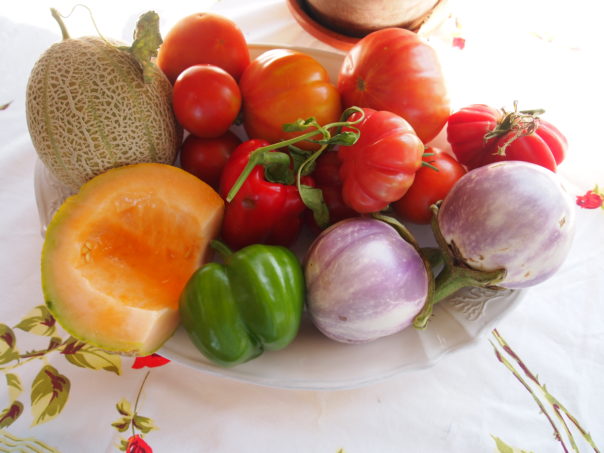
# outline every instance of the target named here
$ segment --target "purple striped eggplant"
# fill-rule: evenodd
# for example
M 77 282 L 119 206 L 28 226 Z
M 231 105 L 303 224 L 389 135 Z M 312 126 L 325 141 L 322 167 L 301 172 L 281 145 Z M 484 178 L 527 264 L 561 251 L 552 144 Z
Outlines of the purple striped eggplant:
M 538 165 L 517 161 L 508 161 L 491 164 L 471 171 L 459 180 L 442 203 L 438 216 L 438 225 L 443 238 L 457 258 L 471 268 L 483 271 L 506 270 L 498 285 L 507 288 L 526 288 L 542 282 L 552 276 L 562 264 L 568 254 L 575 231 L 575 207 L 572 197 L 565 189 L 558 175 Z
M 424 262 L 414 246 L 409 243 L 390 225 L 382 221 L 367 217 L 358 217 L 340 221 L 322 232 L 312 243 L 305 258 L 305 271 L 308 311 L 315 326 L 329 338 L 346 343 L 363 343 L 396 333 L 409 326 L 426 302 L 430 277 Z

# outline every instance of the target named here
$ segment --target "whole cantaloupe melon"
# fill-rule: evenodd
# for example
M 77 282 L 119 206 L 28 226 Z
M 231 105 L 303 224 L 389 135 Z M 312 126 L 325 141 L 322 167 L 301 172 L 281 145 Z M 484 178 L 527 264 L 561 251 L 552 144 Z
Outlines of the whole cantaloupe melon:
M 26 95 L 26 118 L 33 144 L 41 160 L 55 177 L 71 189 L 76 190 L 89 179 L 111 168 L 140 162 L 173 163 L 182 140 L 182 129 L 175 120 L 171 105 L 172 86 L 160 69 L 149 61 L 143 61 L 140 56 L 148 60 L 157 52 L 160 41 L 156 13 L 150 12 L 141 17 L 137 31 L 143 34 L 136 47 L 143 53 L 133 52 L 134 46 L 129 48 L 100 37 L 69 38 L 65 28 L 59 17 L 55 15 L 62 28 L 64 39 L 48 48 L 35 64 L 29 78 Z M 157 28 L 154 40 L 148 39 L 153 27 Z M 157 44 L 155 50 L 143 48 L 148 43 Z
M 168 339 L 179 324 L 178 300 L 187 280 L 204 261 L 209 241 L 217 236 L 223 216 L 224 202 L 210 186 L 180 168 L 163 164 L 143 163 L 111 169 L 85 183 L 78 193 L 68 198 L 53 216 L 46 233 L 41 259 L 42 287 L 47 306 L 61 326 L 76 338 L 109 351 L 146 356 L 155 351 Z

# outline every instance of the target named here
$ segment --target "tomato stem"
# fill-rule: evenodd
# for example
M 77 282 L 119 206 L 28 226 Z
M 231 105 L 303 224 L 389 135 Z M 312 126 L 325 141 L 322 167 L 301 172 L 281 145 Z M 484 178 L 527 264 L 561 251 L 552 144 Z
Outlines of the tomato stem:
M 429 168 L 435 171 L 439 172 L 440 170 L 435 166 L 431 163 L 430 162 L 422 161 L 421 167 L 422 166 L 424 166 Z
M 320 148 L 301 164 L 297 171 L 296 184 L 300 191 L 302 173 L 303 169 L 312 164 L 332 142 L 340 144 L 353 144 L 361 133 L 357 130 L 351 133 L 355 136 L 351 142 L 349 135 L 345 138 L 331 135 L 330 130 L 335 128 L 339 130 L 343 127 L 350 127 L 364 119 L 364 113 L 362 109 L 353 106 L 343 112 L 339 121 L 322 126 L 313 118 L 298 121 L 290 124 L 284 125 L 284 129 L 291 131 L 298 131 L 311 130 L 295 137 L 258 148 L 250 154 L 249 160 L 227 195 L 226 201 L 231 202 L 256 165 L 289 165 L 291 160 L 289 154 L 277 152 L 269 152 L 281 148 L 285 148 L 306 140 L 321 144 Z M 347 120 L 354 112 L 360 112 L 359 118 L 352 121 Z M 312 139 L 319 134 L 324 138 L 318 140 Z
M 512 136 L 506 140 L 504 144 L 499 146 L 494 154 L 504 156 L 506 152 L 507 147 L 517 139 L 524 136 L 529 135 L 535 132 L 539 126 L 540 120 L 539 116 L 546 111 L 542 109 L 535 109 L 518 111 L 518 101 L 514 101 L 514 111 L 509 113 L 502 109 L 504 116 L 497 124 L 495 128 L 484 135 L 484 141 L 499 137 L 513 131 Z

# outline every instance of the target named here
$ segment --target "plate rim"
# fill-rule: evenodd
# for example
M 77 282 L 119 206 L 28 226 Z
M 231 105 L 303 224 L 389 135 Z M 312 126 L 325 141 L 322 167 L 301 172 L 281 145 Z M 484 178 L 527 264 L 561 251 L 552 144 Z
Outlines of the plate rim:
M 386 372 L 376 375 L 335 381 L 331 380 L 324 381 L 301 378 L 284 382 L 270 376 L 262 377 L 246 375 L 236 371 L 238 367 L 224 368 L 208 363 L 194 361 L 182 356 L 169 347 L 174 338 L 173 334 L 157 352 L 170 360 L 197 371 L 214 376 L 265 387 L 286 389 L 331 391 L 358 388 L 385 380 L 401 374 L 430 368 L 438 363 L 441 359 L 454 353 L 475 346 L 495 324 L 519 305 L 527 290 L 522 290 L 510 301 L 505 301 L 510 306 L 476 328 L 473 334 L 469 333 L 466 341 L 459 342 L 437 351 L 434 355 L 426 356 L 427 360 L 416 363 L 405 363 L 390 369 Z M 336 50 L 315 49 L 308 47 L 266 42 L 248 43 L 250 50 L 259 55 L 265 51 L 277 48 L 305 52 L 319 59 L 337 59 L 343 61 L 345 54 Z M 53 179 L 42 162 L 37 157 L 34 181 L 36 202 L 42 226 L 41 232 L 44 237 L 44 219 L 48 216 L 52 217 L 52 212 L 45 212 L 43 200 L 45 185 L 49 186 Z M 333 72 L 330 77 L 335 84 Z M 199 351 L 200 361 L 203 357 Z M 46 190 L 52 190 L 50 185 Z

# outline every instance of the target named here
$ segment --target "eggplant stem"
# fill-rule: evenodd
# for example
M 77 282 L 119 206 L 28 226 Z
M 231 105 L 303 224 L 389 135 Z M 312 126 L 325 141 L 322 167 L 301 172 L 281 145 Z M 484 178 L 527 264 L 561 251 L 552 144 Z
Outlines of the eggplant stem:
M 405 225 L 404 225 L 395 218 L 377 213 L 373 213 L 372 217 L 388 224 L 394 228 L 404 240 L 411 244 L 418 253 L 421 258 L 427 274 L 428 280 L 428 288 L 425 302 L 419 314 L 414 318 L 413 323 L 414 327 L 421 329 L 426 327 L 428 319 L 431 315 L 436 285 L 433 269 L 433 260 L 435 255 L 434 248 L 422 249 L 415 238 Z M 416 321 L 418 317 L 422 317 L 422 321 L 416 325 Z M 440 257 L 442 260 L 442 254 L 439 253 Z
M 433 294 L 427 300 L 424 306 L 418 315 L 413 319 L 413 326 L 417 329 L 425 329 L 433 313 L 434 305 L 461 289 L 467 287 L 490 287 L 495 286 L 505 278 L 506 273 L 505 269 L 500 269 L 488 272 L 472 269 L 460 262 L 451 250 L 442 233 L 438 224 L 439 205 L 434 203 L 431 207 L 433 213 L 432 222 L 432 227 L 434 236 L 440 249 L 444 266 L 438 275 L 435 280 Z

